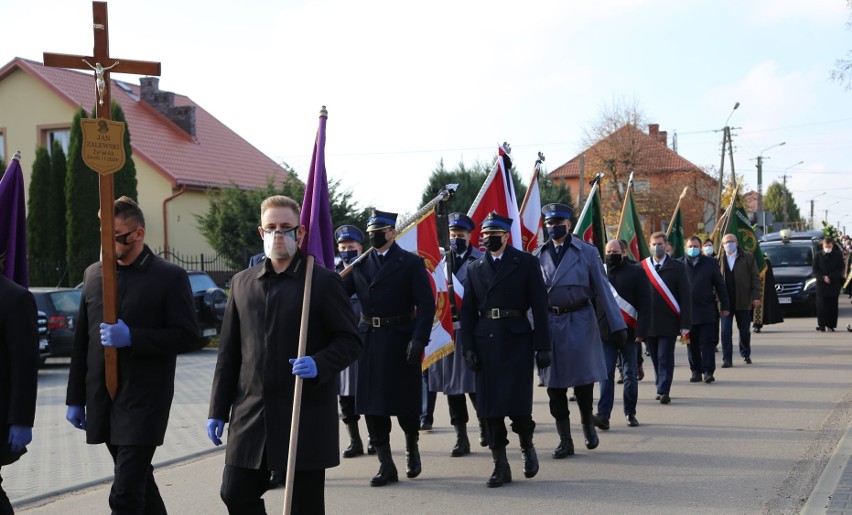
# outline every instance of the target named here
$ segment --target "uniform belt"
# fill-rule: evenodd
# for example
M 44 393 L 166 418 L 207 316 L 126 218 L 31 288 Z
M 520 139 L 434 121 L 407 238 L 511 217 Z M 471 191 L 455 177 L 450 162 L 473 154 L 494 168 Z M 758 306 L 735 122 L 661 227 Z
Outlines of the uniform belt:
M 516 318 L 524 316 L 524 312 L 520 310 L 514 309 L 509 309 L 493 308 L 484 312 L 480 312 L 480 317 L 488 319 Z
M 589 299 L 571 305 L 559 306 L 549 306 L 548 311 L 554 314 L 558 315 L 577 311 L 584 308 L 591 304 Z
M 410 314 L 406 314 L 404 315 L 385 317 L 368 317 L 361 314 L 361 321 L 371 325 L 372 327 L 377 328 L 393 326 L 402 324 L 411 321 L 414 317 Z

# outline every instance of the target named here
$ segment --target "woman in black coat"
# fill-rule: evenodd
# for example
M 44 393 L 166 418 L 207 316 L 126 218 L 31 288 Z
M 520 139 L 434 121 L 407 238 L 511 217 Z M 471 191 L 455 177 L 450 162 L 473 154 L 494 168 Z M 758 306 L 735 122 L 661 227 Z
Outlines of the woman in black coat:
M 813 271 L 816 278 L 816 304 L 818 324 L 816 330 L 834 332 L 837 325 L 838 311 L 838 299 L 840 292 L 844 267 L 844 261 L 841 251 L 836 246 L 831 238 L 825 237 L 822 246 L 823 252 L 819 253 L 814 260 Z

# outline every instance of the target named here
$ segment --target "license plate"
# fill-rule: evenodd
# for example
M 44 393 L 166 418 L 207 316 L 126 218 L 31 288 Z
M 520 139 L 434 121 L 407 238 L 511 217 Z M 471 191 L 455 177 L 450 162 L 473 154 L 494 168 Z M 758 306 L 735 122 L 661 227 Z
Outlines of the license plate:
M 790 297 L 780 297 L 778 298 L 779 304 L 791 304 L 792 302 L 792 298 Z
M 215 328 L 209 328 L 203 330 L 202 335 L 205 337 L 209 337 L 216 336 L 217 332 Z
M 48 340 L 46 339 L 40 339 L 39 342 L 39 350 L 42 351 L 47 349 L 48 345 Z

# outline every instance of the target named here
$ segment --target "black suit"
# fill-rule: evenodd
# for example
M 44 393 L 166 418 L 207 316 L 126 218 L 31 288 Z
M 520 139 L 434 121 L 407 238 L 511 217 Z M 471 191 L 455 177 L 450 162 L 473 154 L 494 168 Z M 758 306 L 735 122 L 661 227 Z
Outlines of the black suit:
M 720 271 L 718 261 L 711 257 L 700 255 L 694 260 L 685 256 L 682 260 L 686 267 L 691 286 L 692 325 L 690 329 L 690 339 L 688 356 L 691 372 L 696 373 L 703 373 L 707 376 L 712 376 L 715 371 L 715 348 L 719 340 L 720 306 L 722 311 L 730 311 L 730 305 L 729 296 Z
M 37 308 L 33 295 L 26 289 L 0 274 L 0 354 L 3 358 L 0 362 L 0 421 L 0 445 L 5 446 L 0 455 L 4 458 L 0 465 L 12 463 L 19 455 L 12 455 L 7 443 L 10 425 L 33 427 L 36 405 L 39 358 L 37 319 Z M 12 509 L 8 498 L 0 486 L 0 513 L 12 513 Z

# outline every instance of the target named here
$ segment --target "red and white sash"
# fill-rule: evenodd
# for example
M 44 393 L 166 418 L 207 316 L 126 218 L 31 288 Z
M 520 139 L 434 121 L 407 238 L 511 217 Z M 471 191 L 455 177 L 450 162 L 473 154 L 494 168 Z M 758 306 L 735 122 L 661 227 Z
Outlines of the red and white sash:
M 628 326 L 635 329 L 637 326 L 637 322 L 638 312 L 636 308 L 630 304 L 627 300 L 620 296 L 615 288 L 610 283 L 610 289 L 620 309 L 623 319 Z
M 655 268 L 651 257 L 645 259 L 641 262 L 644 270 L 652 285 L 663 298 L 672 310 L 677 316 L 680 316 L 681 310 L 676 299 L 662 279 Z

